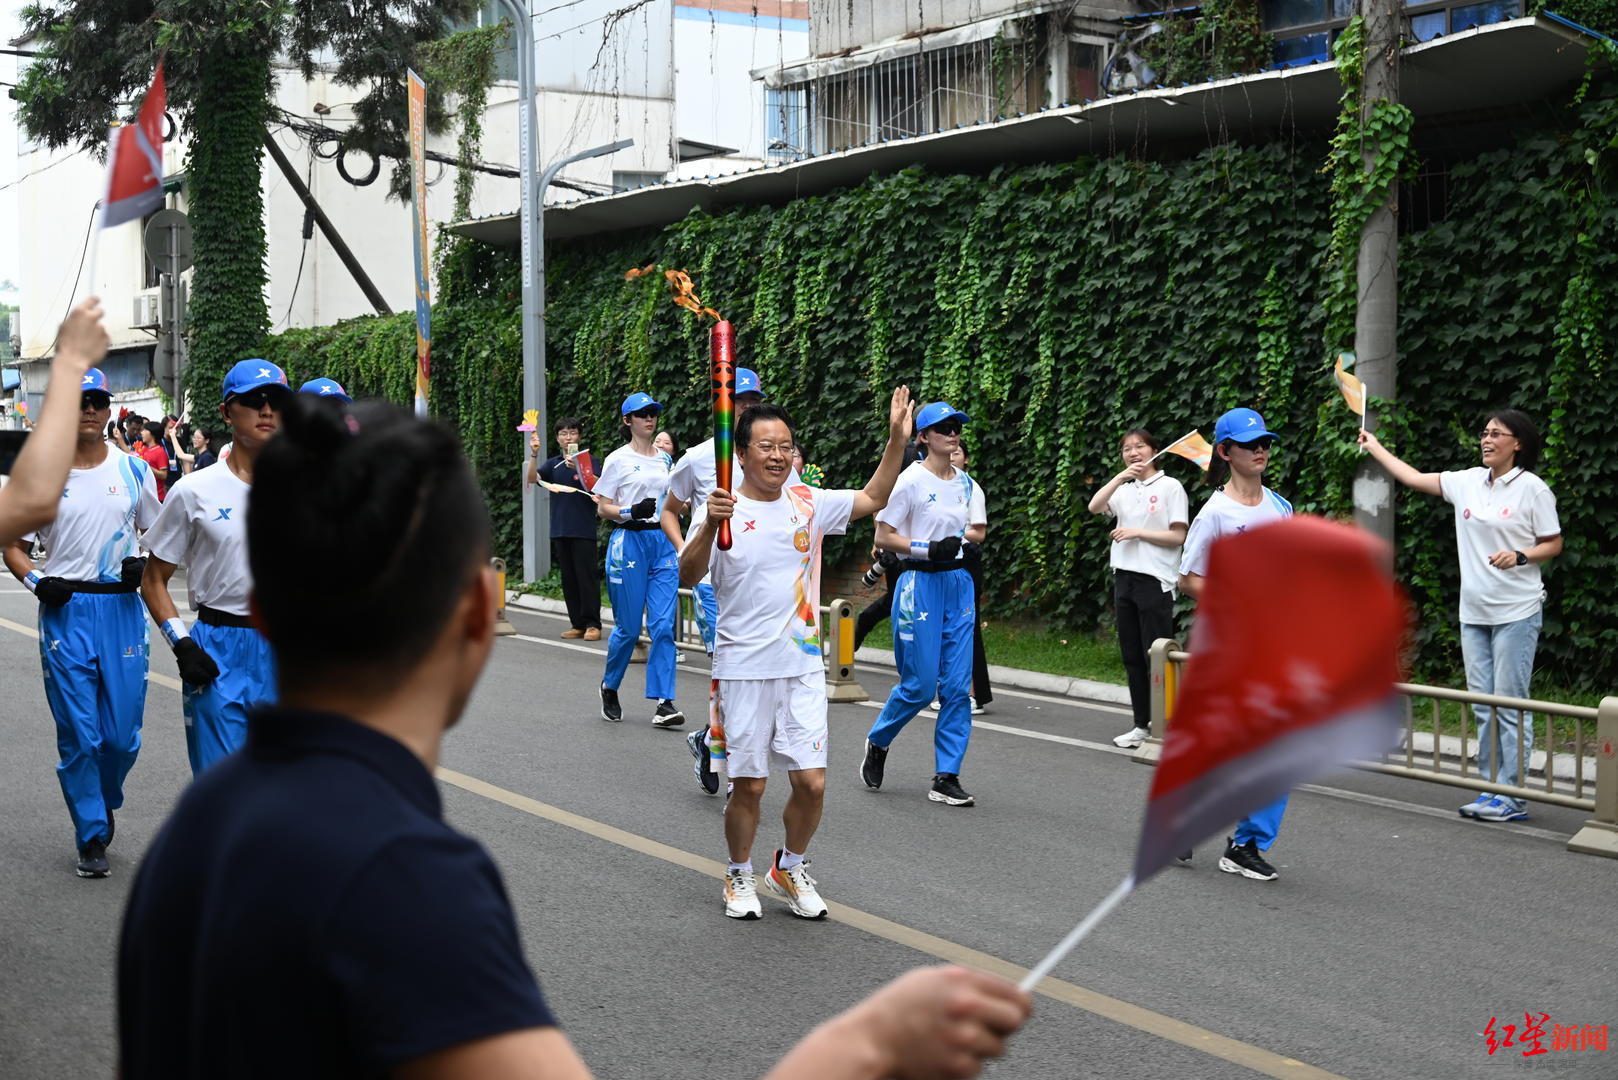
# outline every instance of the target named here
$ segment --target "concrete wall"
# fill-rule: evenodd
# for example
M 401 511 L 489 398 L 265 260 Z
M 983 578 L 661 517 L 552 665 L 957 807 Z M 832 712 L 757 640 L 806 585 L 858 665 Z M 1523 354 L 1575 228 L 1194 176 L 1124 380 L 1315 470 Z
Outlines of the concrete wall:
M 811 52 L 816 56 L 894 39 L 925 29 L 943 29 L 996 17 L 1034 6 L 1026 0 L 850 0 L 825 0 L 812 6 Z

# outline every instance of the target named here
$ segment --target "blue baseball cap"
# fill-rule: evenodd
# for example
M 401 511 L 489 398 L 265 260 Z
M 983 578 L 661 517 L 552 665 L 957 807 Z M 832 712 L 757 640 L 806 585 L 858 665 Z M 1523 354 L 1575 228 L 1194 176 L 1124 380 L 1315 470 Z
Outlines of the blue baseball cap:
M 101 369 L 92 367 L 84 375 L 81 380 L 81 393 L 88 393 L 93 392 L 106 395 L 110 404 L 111 393 L 108 387 L 105 374 Z
M 276 365 L 260 358 L 251 358 L 239 362 L 232 367 L 223 380 L 223 400 L 227 401 L 232 397 L 261 387 L 278 386 L 291 392 L 285 373 Z
M 1257 411 L 1246 408 L 1236 408 L 1223 413 L 1216 422 L 1214 433 L 1214 441 L 1216 445 L 1227 440 L 1238 442 L 1247 442 L 1266 437 L 1279 440 L 1278 434 L 1268 430 L 1262 417 Z
M 351 402 L 351 398 L 340 384 L 332 379 L 321 377 L 309 381 L 300 386 L 299 392 L 324 397 L 330 397 L 346 402 Z
M 644 392 L 636 392 L 625 398 L 621 406 L 621 415 L 626 416 L 647 408 L 656 408 L 660 413 L 664 407 L 652 398 L 652 396 Z
M 766 397 L 763 391 L 759 378 L 755 372 L 750 369 L 738 367 L 735 371 L 735 382 L 734 395 L 739 395 L 745 393 L 757 393 L 762 399 Z
M 918 413 L 915 421 L 917 432 L 951 419 L 957 419 L 964 424 L 970 421 L 970 416 L 941 401 L 924 405 Z

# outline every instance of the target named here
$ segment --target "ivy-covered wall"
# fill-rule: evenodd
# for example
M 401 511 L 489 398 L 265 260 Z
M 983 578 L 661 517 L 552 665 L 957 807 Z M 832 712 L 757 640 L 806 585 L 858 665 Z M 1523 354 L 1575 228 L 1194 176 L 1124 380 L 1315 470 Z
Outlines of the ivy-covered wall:
M 549 252 L 548 345 L 552 412 L 586 416 L 586 441 L 602 455 L 620 440 L 616 403 L 632 388 L 654 392 L 682 446 L 703 437 L 708 424 L 706 336 L 696 318 L 671 304 L 659 274 L 626 281 L 625 270 L 648 264 L 689 270 L 702 298 L 737 325 L 739 357 L 799 419 L 800 437 L 833 485 L 859 486 L 874 463 L 882 435 L 881 405 L 893 384 L 906 381 L 922 400 L 946 398 L 973 416 L 966 441 L 990 503 L 989 611 L 1096 627 L 1109 617 L 1106 524 L 1083 511 L 1088 494 L 1121 466 L 1114 447 L 1122 430 L 1140 423 L 1171 439 L 1240 404 L 1258 407 L 1283 437 L 1270 482 L 1302 511 L 1347 515 L 1356 429 L 1330 378 L 1323 312 L 1331 203 L 1323 144 L 1280 142 L 1257 148 L 1224 145 L 1172 164 L 1115 159 L 1000 167 L 984 175 L 939 175 L 918 168 L 781 206 L 729 208 L 662 228 L 554 244 Z M 1401 242 L 1400 401 L 1379 407 L 1385 441 L 1424 470 L 1472 467 L 1483 411 L 1512 403 L 1543 419 L 1551 440 L 1541 470 L 1558 494 L 1567 552 L 1552 564 L 1540 664 L 1559 682 L 1610 687 L 1617 681 L 1618 482 L 1607 435 L 1618 408 L 1610 362 L 1618 331 L 1617 83 L 1608 80 L 1561 114 L 1562 125 L 1451 170 L 1445 217 Z M 467 243 L 443 250 L 432 381 L 435 410 L 459 428 L 486 484 L 503 554 L 516 555 L 521 373 L 515 257 Z M 1420 609 L 1421 673 L 1450 679 L 1458 669 L 1455 543 L 1447 504 L 1401 492 L 1397 565 Z M 266 349 L 297 378 L 328 374 L 360 393 L 410 398 L 411 318 L 403 315 L 277 335 Z M 870 541 L 866 525 L 829 554 L 852 557 Z M 1169 467 L 1201 498 L 1195 467 L 1171 457 Z

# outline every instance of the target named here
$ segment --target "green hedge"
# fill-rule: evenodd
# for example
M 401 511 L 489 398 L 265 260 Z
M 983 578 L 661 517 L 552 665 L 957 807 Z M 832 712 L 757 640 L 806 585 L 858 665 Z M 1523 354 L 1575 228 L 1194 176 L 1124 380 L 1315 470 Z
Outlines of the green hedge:
M 1258 407 L 1283 437 L 1270 482 L 1304 512 L 1348 514 L 1356 427 L 1331 383 L 1321 304 L 1330 210 L 1322 144 L 1279 142 L 1259 147 L 1218 146 L 1179 162 L 1084 159 L 943 176 L 916 168 L 782 206 L 733 207 L 658 229 L 552 244 L 547 336 L 552 412 L 587 416 L 587 442 L 603 453 L 617 443 L 616 404 L 629 389 L 648 389 L 668 405 L 667 422 L 684 446 L 707 434 L 706 330 L 670 302 L 659 275 L 628 281 L 623 271 L 646 264 L 689 270 L 703 299 L 737 324 L 739 356 L 799 418 L 801 438 L 834 485 L 860 485 L 876 459 L 888 389 L 906 381 L 921 399 L 946 398 L 972 415 L 967 442 L 990 505 L 989 611 L 1002 616 L 1043 616 L 1077 628 L 1103 624 L 1110 600 L 1104 523 L 1083 512 L 1088 494 L 1117 468 L 1116 438 L 1137 423 L 1172 438 L 1237 404 Z M 1618 475 L 1604 449 L 1616 404 L 1609 361 L 1618 338 L 1618 215 L 1613 198 L 1618 85 L 1608 80 L 1568 110 L 1542 110 L 1546 131 L 1450 170 L 1445 217 L 1401 242 L 1400 401 L 1379 407 L 1387 442 L 1425 470 L 1474 466 L 1482 411 L 1514 403 L 1543 419 L 1552 437 L 1541 470 L 1558 494 L 1568 549 L 1551 567 L 1540 663 L 1560 682 L 1611 688 L 1618 673 L 1618 608 L 1613 602 Z M 457 242 L 441 252 L 441 300 L 435 309 L 434 408 L 460 428 L 487 487 L 507 560 L 517 552 L 520 382 L 515 256 Z M 1400 495 L 1398 566 L 1421 610 L 1420 671 L 1448 678 L 1459 668 L 1455 614 L 1458 578 L 1450 511 L 1440 500 Z M 409 399 L 411 318 L 400 315 L 278 335 L 267 348 L 296 377 L 327 374 L 359 391 Z M 828 552 L 838 559 L 869 542 L 863 529 Z M 1170 466 L 1201 497 L 1193 466 L 1172 458 Z

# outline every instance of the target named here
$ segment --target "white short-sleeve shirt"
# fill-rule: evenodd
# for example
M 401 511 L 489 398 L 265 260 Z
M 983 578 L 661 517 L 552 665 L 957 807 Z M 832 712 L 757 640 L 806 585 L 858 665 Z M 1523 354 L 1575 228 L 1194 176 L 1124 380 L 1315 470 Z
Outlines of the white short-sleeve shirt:
M 1498 480 L 1491 480 L 1491 470 L 1481 467 L 1439 474 L 1442 497 L 1453 505 L 1461 579 L 1459 614 L 1462 624 L 1499 625 L 1527 618 L 1539 611 L 1545 597 L 1540 567 L 1533 563 L 1499 570 L 1488 563 L 1488 556 L 1501 551 L 1525 551 L 1539 541 L 1562 533 L 1554 494 L 1539 476 L 1516 467 Z
M 968 525 L 987 524 L 981 501 L 974 504 L 973 493 L 978 487 L 967 473 L 952 468 L 950 478 L 939 478 L 918 461 L 912 463 L 900 473 L 885 507 L 876 516 L 876 521 L 889 525 L 900 535 L 912 541 L 931 541 L 963 535 Z
M 1267 488 L 1262 488 L 1261 501 L 1255 506 L 1248 506 L 1234 500 L 1221 489 L 1214 492 L 1191 523 L 1181 557 L 1179 573 L 1206 577 L 1209 551 L 1217 540 L 1244 532 L 1251 528 L 1290 517 L 1293 512 L 1291 503 Z
M 731 526 L 732 546 L 727 552 L 713 546 L 708 565 L 718 607 L 713 677 L 728 680 L 789 678 L 821 671 L 824 663 L 819 620 L 821 552 L 824 536 L 844 533 L 850 521 L 857 492 L 852 490 L 818 490 L 799 484 L 785 486 L 776 501 L 761 502 L 738 495 Z
M 592 492 L 618 506 L 631 506 L 649 497 L 657 500 L 659 514 L 664 494 L 668 492 L 672 458 L 665 452 L 657 451 L 652 455 L 643 455 L 634 451 L 631 444 L 626 443 L 608 454 Z
M 105 461 L 91 468 L 70 470 L 55 520 L 33 535 L 44 543 L 48 555 L 39 573 L 78 582 L 120 582 L 123 559 L 137 554 L 137 530 L 150 528 L 161 512 L 153 472 L 148 463 L 109 446 Z
M 1115 490 L 1106 507 L 1108 514 L 1116 519 L 1118 527 L 1159 531 L 1166 530 L 1175 524 L 1187 524 L 1189 520 L 1187 496 L 1181 481 L 1159 470 L 1147 480 L 1126 482 Z M 1165 592 L 1176 588 L 1181 552 L 1181 547 L 1163 547 L 1138 539 L 1113 542 L 1110 558 L 1112 568 L 1150 575 L 1158 579 Z
M 251 487 L 226 465 L 194 471 L 181 478 L 170 490 L 159 515 L 144 537 L 147 547 L 159 560 L 187 567 L 187 579 L 194 604 L 245 617 L 253 582 L 248 562 L 246 522 Z

